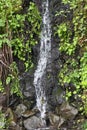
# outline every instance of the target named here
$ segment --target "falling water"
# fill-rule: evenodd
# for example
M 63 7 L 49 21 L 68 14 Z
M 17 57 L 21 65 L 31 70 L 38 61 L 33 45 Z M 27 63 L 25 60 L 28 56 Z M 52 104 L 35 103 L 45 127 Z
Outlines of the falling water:
M 48 0 L 43 0 L 42 5 L 42 29 L 41 38 L 40 53 L 39 59 L 38 63 L 37 68 L 34 75 L 34 84 L 36 92 L 37 100 L 37 106 L 41 114 L 42 124 L 42 125 L 46 125 L 45 119 L 46 115 L 47 101 L 46 97 L 45 88 L 45 87 L 47 87 L 42 85 L 43 79 L 44 74 L 45 76 L 46 71 L 47 63 L 48 65 L 51 55 L 51 27 L 50 23 L 49 10 L 49 5 Z

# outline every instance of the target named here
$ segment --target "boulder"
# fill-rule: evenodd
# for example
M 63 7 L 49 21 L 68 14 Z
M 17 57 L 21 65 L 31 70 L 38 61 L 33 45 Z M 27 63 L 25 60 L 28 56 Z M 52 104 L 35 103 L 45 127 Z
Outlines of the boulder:
M 0 93 L 0 105 L 1 109 L 4 105 L 4 108 L 7 104 L 6 105 L 7 99 L 6 94 Z
M 21 90 L 25 98 L 29 101 L 35 100 L 35 88 L 33 84 L 33 80 L 34 76 L 33 78 L 33 72 L 25 72 L 24 74 L 20 76 L 20 84 Z M 34 71 L 34 70 L 33 69 L 33 71 Z
M 65 95 L 64 97 L 65 93 L 64 90 L 59 86 L 58 86 L 54 87 L 54 89 L 52 90 L 52 94 L 50 95 L 48 101 L 49 105 L 49 109 L 50 107 L 53 111 L 56 107 L 58 107 L 63 103 L 65 102 Z
M 23 104 L 19 104 L 17 107 L 15 113 L 19 116 L 17 117 L 21 117 L 23 113 L 27 110 L 27 107 Z
M 64 102 L 60 107 L 60 112 L 58 111 L 56 111 L 58 115 L 59 113 L 63 118 L 68 119 L 74 119 L 77 114 L 78 114 L 78 111 L 75 107 L 71 106 L 68 102 Z
M 51 124 L 51 125 L 56 126 L 54 127 L 58 128 L 64 123 L 65 119 L 53 113 L 49 113 L 49 117 L 48 115 L 49 119 L 49 120 Z
M 38 128 L 40 128 L 41 124 L 41 119 L 35 116 L 34 116 L 30 118 L 29 118 L 24 121 L 24 126 L 26 129 L 27 130 L 34 130 Z
M 32 116 L 38 113 L 40 111 L 37 109 L 33 109 L 31 110 L 27 110 L 21 115 L 26 118 L 27 118 Z

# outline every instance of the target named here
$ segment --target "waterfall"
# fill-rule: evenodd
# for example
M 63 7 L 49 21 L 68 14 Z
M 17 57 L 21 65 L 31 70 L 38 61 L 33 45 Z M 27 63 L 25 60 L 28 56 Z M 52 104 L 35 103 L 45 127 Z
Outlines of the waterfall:
M 41 39 L 40 44 L 41 42 L 40 48 L 40 52 L 39 59 L 38 63 L 37 68 L 34 74 L 34 84 L 36 92 L 37 104 L 37 106 L 41 114 L 42 124 L 45 125 L 46 125 L 45 119 L 46 115 L 47 101 L 45 90 L 45 87 L 47 86 L 42 85 L 43 79 L 43 77 L 46 73 L 47 64 L 48 64 L 51 57 L 51 27 L 50 23 L 49 10 L 49 4 L 48 0 L 43 0 L 42 5 L 42 26 Z

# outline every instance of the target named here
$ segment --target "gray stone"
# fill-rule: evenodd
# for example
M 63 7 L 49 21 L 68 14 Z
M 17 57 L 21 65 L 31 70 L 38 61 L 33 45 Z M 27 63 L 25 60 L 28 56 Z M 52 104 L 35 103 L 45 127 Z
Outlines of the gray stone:
M 23 104 L 19 104 L 17 107 L 15 113 L 19 116 L 17 117 L 21 117 L 23 113 L 27 110 L 27 107 Z
M 38 113 L 40 111 L 37 109 L 31 109 L 33 110 L 28 110 L 23 113 L 22 116 L 26 118 L 30 117 Z
M 59 86 L 58 86 L 54 87 L 54 89 L 52 91 L 52 95 L 50 95 L 49 99 L 48 103 L 49 101 L 49 103 L 53 108 L 59 105 L 60 105 L 65 102 L 65 93 L 63 89 Z
M 49 118 L 51 125 L 56 126 L 54 127 L 58 128 L 64 123 L 65 119 L 59 116 L 52 113 L 49 113 Z
M 65 118 L 66 119 L 74 119 L 77 114 L 78 114 L 78 110 L 74 107 L 70 105 L 69 104 L 68 102 L 64 102 L 61 106 L 60 108 L 60 112 L 61 116 Z
M 41 124 L 41 119 L 35 116 L 34 116 L 30 118 L 29 118 L 24 121 L 24 127 L 28 130 L 34 130 L 38 128 L 40 128 Z
M 33 85 L 33 73 L 35 72 L 25 72 L 20 78 L 20 84 L 23 95 L 27 98 L 34 99 L 35 95 L 35 89 Z M 33 71 L 34 71 L 34 70 L 33 69 Z

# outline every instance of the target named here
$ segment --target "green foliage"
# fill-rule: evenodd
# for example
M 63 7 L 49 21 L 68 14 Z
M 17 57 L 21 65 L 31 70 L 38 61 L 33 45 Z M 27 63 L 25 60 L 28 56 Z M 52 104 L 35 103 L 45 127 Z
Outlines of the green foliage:
M 3 110 L 0 110 L 0 130 L 4 130 L 4 129 L 8 130 L 9 129 L 10 121 L 11 123 L 10 119 L 8 119 L 6 114 L 8 113 L 4 113 Z
M 11 47 L 13 52 L 11 53 L 15 56 L 20 60 L 24 62 L 25 68 L 26 72 L 27 71 L 33 67 L 32 56 L 32 47 L 37 44 L 37 41 L 39 37 L 40 32 L 41 18 L 40 14 L 36 5 L 32 2 L 30 2 L 29 7 L 26 12 L 25 14 L 22 7 L 22 1 L 20 0 L 0 0 L 0 47 L 2 50 L 2 46 L 5 44 L 6 44 Z M 17 68 L 13 61 L 13 64 L 10 66 L 11 70 L 6 80 L 6 83 L 7 85 L 10 84 L 11 92 L 12 93 L 16 93 L 16 94 L 21 96 L 21 94 L 19 84 L 19 80 Z M 1 81 L 0 82 L 0 91 L 4 91 L 3 88 Z
M 22 91 L 21 93 L 19 82 L 20 80 L 18 76 L 18 70 L 15 62 L 14 62 L 10 65 L 11 73 L 12 74 L 9 74 L 6 80 L 6 84 L 9 85 L 10 85 L 10 93 L 12 94 L 16 94 L 18 96 L 22 97 Z
M 0 39 L 0 46 L 1 48 L 3 44 L 7 44 L 13 48 L 13 54 L 19 58 L 20 60 L 24 61 L 27 68 L 31 67 L 32 65 L 31 56 L 31 52 L 32 46 L 34 46 L 37 42 L 36 36 L 37 37 L 39 37 L 40 31 L 40 27 L 41 19 L 40 14 L 37 7 L 36 6 L 33 2 L 30 2 L 30 5 L 28 10 L 26 14 L 23 14 L 21 13 L 22 9 L 22 4 L 21 0 L 17 0 L 15 1 L 9 0 L 5 1 L 1 0 L 0 3 L 0 32 L 1 30 Z M 28 23 L 29 29 L 25 28 L 25 23 Z M 28 61 L 29 65 L 26 65 Z M 25 58 L 26 56 L 27 53 L 27 59 Z M 27 36 L 27 41 L 26 39 Z
M 0 110 L 0 129 L 5 129 L 6 128 L 5 124 L 6 126 L 6 121 L 5 114 L 1 112 L 3 111 Z
M 11 42 L 10 41 L 10 34 L 9 34 L 11 31 L 9 25 L 9 24 L 11 21 L 13 13 L 14 13 L 19 10 L 20 4 L 21 4 L 21 0 L 17 0 L 19 1 L 16 0 L 16 5 L 15 3 L 14 5 L 15 1 L 13 0 L 14 1 L 8 0 L 4 1 L 6 0 L 1 0 L 0 3 L 0 46 L 1 48 L 3 44 L 8 44 L 9 46 Z
M 59 81 L 61 85 L 62 86 L 64 87 L 67 83 L 66 94 L 66 98 L 70 99 L 72 96 L 77 99 L 79 96 L 82 100 L 83 108 L 84 113 L 87 114 L 87 92 L 86 94 L 87 90 L 87 1 L 85 0 L 84 1 L 83 3 L 83 0 L 63 0 L 61 1 L 65 4 L 67 4 L 70 6 L 70 10 L 66 12 L 68 12 L 72 11 L 73 12 L 73 16 L 72 20 L 66 20 L 59 25 L 57 25 L 55 35 L 58 35 L 60 39 L 60 41 L 59 50 L 60 50 L 63 57 L 65 57 L 65 59 L 63 58 L 65 60 L 58 76 L 59 76 Z M 65 20 L 67 16 L 65 16 L 64 11 L 61 12 L 57 12 L 56 16 L 60 16 L 61 15 L 65 17 Z
M 40 25 L 41 19 L 40 14 L 35 4 L 31 2 L 30 3 L 30 4 L 29 8 L 27 12 L 27 14 L 17 14 L 12 18 L 11 27 L 13 29 L 12 31 L 13 33 L 12 46 L 14 49 L 13 53 L 21 60 L 24 61 L 26 69 L 27 70 L 32 67 L 33 67 L 33 65 L 31 57 L 32 57 L 31 54 L 31 50 L 34 45 L 37 44 L 37 40 L 36 37 L 40 38 L 39 37 L 40 31 Z M 27 23 L 28 24 L 28 28 L 25 27 L 24 23 Z M 26 56 L 27 54 L 27 58 L 26 60 Z
M 70 0 L 62 0 L 62 3 L 67 4 L 71 5 L 70 6 L 70 9 L 76 9 L 77 8 L 79 3 L 81 4 L 83 1 L 81 0 L 72 0 L 74 1 Z
M 0 92 L 4 92 L 4 88 L 1 80 L 0 81 Z
M 71 44 L 71 39 L 72 31 L 71 33 L 69 23 L 62 23 L 61 25 L 57 27 L 57 30 L 55 34 L 58 34 L 60 38 L 61 42 L 61 44 L 59 49 L 62 53 L 63 51 L 67 53 L 66 54 L 70 55 L 74 52 L 77 42 L 77 38 L 76 37 L 74 38 L 72 43 Z
M 87 122 L 85 121 L 82 126 L 82 128 L 83 130 L 87 130 Z

